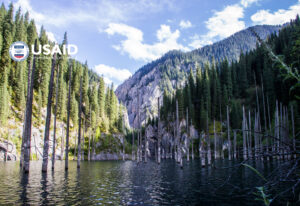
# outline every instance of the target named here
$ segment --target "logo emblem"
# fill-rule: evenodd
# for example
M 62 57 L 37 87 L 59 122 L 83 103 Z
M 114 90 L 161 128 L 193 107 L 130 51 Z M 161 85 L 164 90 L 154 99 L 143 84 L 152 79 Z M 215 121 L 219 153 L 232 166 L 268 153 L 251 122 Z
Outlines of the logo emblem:
M 29 53 L 29 49 L 26 43 L 25 43 L 21 41 L 17 41 L 12 44 L 11 45 L 9 49 L 9 53 L 11 58 L 15 61 L 19 61 L 18 62 L 25 60 L 28 57 Z

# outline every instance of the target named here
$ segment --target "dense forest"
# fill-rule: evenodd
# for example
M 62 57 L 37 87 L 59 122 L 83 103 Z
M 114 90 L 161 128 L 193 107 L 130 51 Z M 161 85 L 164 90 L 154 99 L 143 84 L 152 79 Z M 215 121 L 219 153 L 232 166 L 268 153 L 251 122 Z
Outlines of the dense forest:
M 238 148 L 251 151 L 255 143 L 255 152 L 259 146 L 261 155 L 270 152 L 268 147 L 272 147 L 273 155 L 277 155 L 281 144 L 289 145 L 287 150 L 292 152 L 296 150 L 295 139 L 298 139 L 299 126 L 299 59 L 300 23 L 299 16 L 293 20 L 278 33 L 274 33 L 266 41 L 262 40 L 256 32 L 252 31 L 257 38 L 257 45 L 256 49 L 241 54 L 238 61 L 231 61 L 225 60 L 219 63 L 214 61 L 203 63 L 203 68 L 199 63 L 195 68 L 190 70 L 189 75 L 184 85 L 178 83 L 176 91 L 170 92 L 166 86 L 164 90 L 164 95 L 162 99 L 158 99 L 158 118 L 148 118 L 145 128 L 141 128 L 140 115 L 138 111 L 139 126 L 137 128 L 139 140 L 145 132 L 145 139 L 138 141 L 138 149 L 147 148 L 149 137 L 153 138 L 153 132 L 156 134 L 154 138 L 156 142 L 151 146 L 155 153 L 156 159 L 160 159 L 158 150 L 165 152 L 165 157 L 175 152 L 175 156 L 182 152 L 178 161 L 185 155 L 189 159 L 189 149 L 199 145 L 199 150 L 194 150 L 201 157 L 201 150 L 207 156 L 214 147 L 215 153 L 214 158 L 228 151 L 229 160 L 234 146 L 235 153 Z M 163 75 L 166 70 L 165 66 L 161 67 Z M 209 143 L 215 141 L 214 146 Z M 282 139 L 279 144 L 278 139 Z
M 55 121 L 59 122 L 51 125 L 51 132 L 53 126 L 62 125 L 64 131 L 66 130 L 66 126 L 68 113 L 70 114 L 70 145 L 73 152 L 76 142 L 77 135 L 76 134 L 79 122 L 79 109 L 82 109 L 81 118 L 83 134 L 92 134 L 93 141 L 98 141 L 102 133 L 111 134 L 122 133 L 124 129 L 123 124 L 126 111 L 125 107 L 119 102 L 114 92 L 114 85 L 109 86 L 105 85 L 103 78 L 98 75 L 88 68 L 87 62 L 83 64 L 67 55 L 57 55 L 54 66 L 52 56 L 43 54 L 36 56 L 34 61 L 31 51 L 27 60 L 20 62 L 12 61 L 9 55 L 9 48 L 12 43 L 16 41 L 22 41 L 31 47 L 36 42 L 36 46 L 48 44 L 54 46 L 57 42 L 52 42 L 48 39 L 46 31 L 42 25 L 38 33 L 34 20 L 30 19 L 28 11 L 24 16 L 19 8 L 16 12 L 14 17 L 14 9 L 12 3 L 7 10 L 2 2 L 0 10 L 0 48 L 1 52 L 0 65 L 0 122 L 1 128 L 0 132 L 1 138 L 7 139 L 14 142 L 17 146 L 18 153 L 21 150 L 22 126 L 12 132 L 10 130 L 23 124 L 25 117 L 26 100 L 29 86 L 28 82 L 31 76 L 30 71 L 33 62 L 35 62 L 35 68 L 33 76 L 33 126 L 42 132 L 46 119 L 45 109 L 48 103 L 49 89 L 53 88 L 53 94 L 51 99 L 52 115 L 55 115 Z M 58 145 L 64 146 L 65 131 L 57 141 Z M 67 32 L 65 33 L 60 48 L 68 44 Z M 80 96 L 80 84 L 82 78 L 82 107 L 79 106 Z M 53 85 L 49 88 L 53 65 L 55 70 L 53 74 Z M 67 112 L 68 106 L 68 95 L 70 95 L 70 111 Z M 84 142 L 84 149 L 87 150 L 87 137 Z
M 188 79 L 184 86 L 178 85 L 176 92 L 171 93 L 165 88 L 161 113 L 161 119 L 167 121 L 172 121 L 175 111 L 175 103 L 178 99 L 179 119 L 185 119 L 186 108 L 188 108 L 190 115 L 190 119 L 199 131 L 207 130 L 206 126 L 207 118 L 211 125 L 213 120 L 221 122 L 226 119 L 226 107 L 230 106 L 230 116 L 232 128 L 241 128 L 242 120 L 242 105 L 248 110 L 254 111 L 257 107 L 257 103 L 261 104 L 260 108 L 261 122 L 268 121 L 263 114 L 267 106 L 269 109 L 269 115 L 273 117 L 276 101 L 288 106 L 293 105 L 299 115 L 298 101 L 299 87 L 297 87 L 297 78 L 289 77 L 288 71 L 283 68 L 280 62 L 275 62 L 270 56 L 269 51 L 264 47 L 271 48 L 287 65 L 291 65 L 293 72 L 298 73 L 299 61 L 300 21 L 298 16 L 291 24 L 280 31 L 278 37 L 276 33 L 269 37 L 267 41 L 263 44 L 258 43 L 257 48 L 249 52 L 240 55 L 239 60 L 230 62 L 226 60 L 220 63 L 214 61 L 205 63 L 203 68 L 199 64 L 196 68 L 196 71 L 190 70 Z

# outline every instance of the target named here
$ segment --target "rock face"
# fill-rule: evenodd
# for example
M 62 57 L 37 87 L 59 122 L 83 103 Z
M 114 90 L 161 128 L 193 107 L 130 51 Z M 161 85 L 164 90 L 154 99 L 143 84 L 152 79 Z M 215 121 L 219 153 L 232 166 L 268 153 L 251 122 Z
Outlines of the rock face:
M 108 153 L 102 152 L 98 154 L 93 154 L 91 158 L 91 160 L 121 160 L 122 158 L 122 154 L 112 153 Z M 131 155 L 125 154 L 125 159 L 131 159 Z
M 116 94 L 120 101 L 124 103 L 128 112 L 128 117 L 130 125 L 136 128 L 137 126 L 137 116 L 138 92 L 140 95 L 140 103 L 141 121 L 142 125 L 149 117 L 157 117 L 157 98 L 162 97 L 164 89 L 165 89 L 171 92 L 179 86 L 183 85 L 188 74 L 191 69 L 194 70 L 198 65 L 201 66 L 207 62 L 211 62 L 214 58 L 217 63 L 227 58 L 230 63 L 233 60 L 238 60 L 241 51 L 244 52 L 250 51 L 256 47 L 256 39 L 252 32 L 248 29 L 239 32 L 221 41 L 208 46 L 185 53 L 178 51 L 173 51 L 169 52 L 160 58 L 142 67 L 131 77 L 122 84 L 116 89 Z M 268 25 L 251 27 L 262 39 L 266 39 L 270 34 L 278 32 L 283 27 L 279 26 L 269 26 Z
M 10 141 L 5 140 L 1 138 L 0 139 L 0 161 L 4 161 L 5 159 L 6 158 L 8 162 L 9 161 L 16 161 L 18 159 L 17 155 L 16 146 Z M 5 156 L 7 155 L 7 159 Z

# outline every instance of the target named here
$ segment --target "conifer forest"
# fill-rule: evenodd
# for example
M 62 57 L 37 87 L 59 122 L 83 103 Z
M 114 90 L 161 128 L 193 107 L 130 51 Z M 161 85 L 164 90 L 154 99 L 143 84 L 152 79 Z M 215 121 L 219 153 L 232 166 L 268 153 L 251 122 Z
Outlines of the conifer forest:
M 283 24 L 266 24 L 251 26 L 218 41 L 188 51 L 183 48 L 171 49 L 146 63 L 121 82 L 108 81 L 106 72 L 101 73 L 93 64 L 89 65 L 88 61 L 79 60 L 66 49 L 79 34 L 67 31 L 59 38 L 53 39 L 40 19 L 47 25 L 48 20 L 40 17 L 31 5 L 35 1 L 27 1 L 3 2 L 0 9 L 0 205 L 192 205 L 300 205 L 300 32 L 299 3 L 289 10 L 296 8 L 296 14 Z M 113 57 L 118 66 L 131 47 L 138 53 L 144 44 L 142 31 L 124 24 L 110 23 L 107 29 L 98 29 L 100 34 L 107 33 L 112 38 L 115 33 L 125 32 L 126 39 L 117 45 L 109 40 L 98 48 L 109 44 L 117 51 L 122 51 L 122 56 Z M 163 24 L 160 31 L 167 34 L 157 33 L 158 45 L 163 44 L 170 28 Z M 195 25 L 188 21 L 180 21 L 182 35 Z M 255 1 L 241 0 L 234 7 L 246 8 Z M 110 78 L 125 75 L 125 69 L 116 72 L 111 68 Z M 97 54 L 98 62 L 105 61 L 109 53 L 103 57 Z M 30 48 L 21 52 L 20 42 Z M 50 49 L 48 53 L 38 51 L 46 48 Z M 145 43 L 149 53 L 152 45 Z M 141 8 L 151 5 L 145 1 Z M 131 62 L 136 58 L 130 52 Z M 134 5 L 138 8 L 141 2 L 137 1 Z M 101 2 L 102 6 L 113 2 Z M 139 44 L 135 44 L 135 38 L 139 39 Z M 97 18 L 99 14 L 93 13 L 93 17 Z

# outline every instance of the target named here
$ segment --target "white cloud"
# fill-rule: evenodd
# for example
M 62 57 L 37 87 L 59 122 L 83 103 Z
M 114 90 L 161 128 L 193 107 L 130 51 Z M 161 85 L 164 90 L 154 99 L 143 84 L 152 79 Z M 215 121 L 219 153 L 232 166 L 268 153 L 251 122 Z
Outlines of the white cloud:
M 213 42 L 227 37 L 245 28 L 245 22 L 240 20 L 244 17 L 244 9 L 241 5 L 237 4 L 233 5 L 226 6 L 222 11 L 215 11 L 213 16 L 208 19 L 205 23 L 208 30 L 208 32 L 204 35 L 191 37 L 192 41 L 189 45 L 193 48 L 198 48 L 203 46 L 207 44 L 211 44 Z
M 123 24 L 115 23 L 111 23 L 105 31 L 107 34 L 112 35 L 118 34 L 127 38 L 121 41 L 119 45 L 115 45 L 112 47 L 121 52 L 129 54 L 130 58 L 137 60 L 150 61 L 159 58 L 163 54 L 171 50 L 177 49 L 186 51 L 189 49 L 181 45 L 177 41 L 180 36 L 180 30 L 171 31 L 170 26 L 166 25 L 161 25 L 159 30 L 157 30 L 156 35 L 158 41 L 152 44 L 143 43 L 143 32 L 136 28 Z
M 173 10 L 177 8 L 173 5 L 173 1 L 165 0 L 153 0 L 149 1 L 145 0 L 119 1 L 104 0 L 84 1 L 77 1 L 73 0 L 69 7 L 67 8 L 56 5 L 55 2 L 45 9 L 41 8 L 35 10 L 31 4 L 30 0 L 19 0 L 14 4 L 17 9 L 20 6 L 24 12 L 29 11 L 31 18 L 35 19 L 36 23 L 40 25 L 59 27 L 64 27 L 68 25 L 76 24 L 81 23 L 87 23 L 101 29 L 105 28 L 110 22 L 125 22 L 136 17 L 138 14 L 140 18 L 147 18 L 147 14 L 148 15 L 166 10 Z
M 132 75 L 130 71 L 126 69 L 118 69 L 114 67 L 102 64 L 98 64 L 100 65 L 96 65 L 94 69 L 93 69 L 97 74 L 102 75 L 103 75 L 105 83 L 107 84 L 111 84 L 113 82 L 122 82 L 128 78 Z
M 300 0 L 298 0 L 298 2 L 294 5 L 290 6 L 287 10 L 281 9 L 272 13 L 268 10 L 260 10 L 251 16 L 251 20 L 255 23 L 253 24 L 272 24 L 270 25 L 282 24 L 290 21 L 290 19 L 294 19 L 298 13 L 299 15 L 300 13 Z
M 251 4 L 256 3 L 261 0 L 241 0 L 240 4 L 244 7 L 246 8 L 250 6 Z
M 192 23 L 188 20 L 184 21 L 186 20 L 181 20 L 179 24 L 180 28 L 184 29 L 192 27 Z

